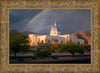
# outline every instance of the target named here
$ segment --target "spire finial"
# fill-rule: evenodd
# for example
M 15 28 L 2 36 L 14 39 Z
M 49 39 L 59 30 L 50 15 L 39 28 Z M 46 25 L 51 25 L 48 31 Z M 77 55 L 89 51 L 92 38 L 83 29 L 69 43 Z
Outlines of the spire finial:
M 56 26 L 56 20 L 54 25 Z

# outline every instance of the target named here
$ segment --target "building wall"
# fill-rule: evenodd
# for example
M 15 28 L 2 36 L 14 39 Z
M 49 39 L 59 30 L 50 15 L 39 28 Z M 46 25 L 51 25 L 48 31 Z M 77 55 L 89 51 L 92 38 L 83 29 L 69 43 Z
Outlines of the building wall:
M 46 40 L 47 36 L 45 35 L 38 35 L 37 38 L 38 41 L 36 42 L 42 43 L 46 43 Z
M 28 37 L 30 38 L 30 46 L 37 46 L 37 35 L 31 34 L 30 33 Z
M 54 36 L 48 36 L 48 39 L 50 39 L 52 43 L 52 40 L 51 40 L 53 37 L 53 43 L 55 41 L 59 43 L 63 43 L 61 42 L 65 43 L 65 38 L 64 37 Z
M 73 43 L 74 42 L 77 44 L 84 44 L 84 40 L 80 39 L 73 39 Z
M 67 39 L 68 41 L 69 39 L 69 34 L 64 34 L 66 35 L 61 35 L 59 36 L 65 38 L 65 43 Z
M 31 40 L 30 45 L 33 46 L 37 46 L 39 42 L 40 43 L 51 43 L 55 41 L 61 44 L 66 43 L 66 41 L 70 41 L 74 42 L 78 44 L 84 44 L 84 40 L 80 39 L 75 39 L 72 35 L 68 34 L 55 36 L 45 35 L 40 35 L 30 34 L 29 36 Z
M 49 43 L 56 41 L 56 42 L 60 43 L 64 42 L 62 43 L 65 43 L 65 38 L 64 37 L 54 36 L 45 35 L 41 35 L 36 38 L 38 39 L 39 38 L 40 39 L 40 43 L 46 43 L 46 42 Z M 47 39 L 47 40 L 46 41 L 46 39 Z M 52 41 L 52 39 L 53 39 L 53 40 Z M 44 42 L 42 42 L 42 41 L 43 41 Z

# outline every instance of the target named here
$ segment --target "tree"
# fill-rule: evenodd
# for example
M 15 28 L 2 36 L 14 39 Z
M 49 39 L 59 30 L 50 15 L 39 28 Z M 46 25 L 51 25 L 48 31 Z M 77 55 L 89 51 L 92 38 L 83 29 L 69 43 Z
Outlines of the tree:
M 16 60 L 16 53 L 19 52 L 27 52 L 29 49 L 29 45 L 26 44 L 30 42 L 27 40 L 26 39 L 27 37 L 19 33 L 13 33 L 15 34 L 11 34 L 10 37 L 10 51 L 14 52 L 14 57 Z
M 60 48 L 60 44 L 58 42 L 54 42 L 53 41 L 52 46 L 55 50 Z
M 60 48 L 59 47 L 58 52 L 62 53 L 67 52 L 69 47 L 68 48 L 68 44 L 62 44 Z
M 66 45 L 65 43 L 66 47 L 66 48 L 65 52 L 67 53 L 68 52 L 72 54 L 74 56 L 75 53 L 77 48 L 76 49 L 76 44 L 67 43 Z
M 35 52 L 35 55 L 40 58 L 46 58 L 51 56 L 51 53 L 48 51 L 44 51 L 46 50 L 42 51 L 39 51 Z
M 73 57 L 75 53 L 78 53 L 83 54 L 84 52 L 81 46 L 82 45 L 76 44 L 72 44 L 71 46 L 70 44 L 70 49 L 68 49 L 68 52 L 72 53 Z
M 31 51 L 29 50 L 30 46 L 28 45 L 21 45 L 20 48 L 21 46 L 20 52 L 25 53 Z
M 37 51 L 41 51 L 45 50 L 50 52 L 54 51 L 54 49 L 52 45 L 48 43 L 45 43 L 45 44 L 37 46 L 36 49 L 37 47 Z
M 84 52 L 81 46 L 82 45 L 76 44 L 70 44 L 66 43 L 68 44 L 64 44 L 61 46 L 62 47 L 58 49 L 60 53 L 66 52 L 67 54 L 69 52 L 70 53 L 74 56 L 75 53 L 78 53 L 83 54 Z
M 80 44 L 76 44 L 76 52 L 82 54 L 84 53 L 84 50 L 83 50 L 81 45 Z
M 71 47 L 68 49 L 68 52 L 72 54 L 74 57 L 75 51 L 76 53 L 76 49 L 75 45 L 70 44 L 69 46 Z
M 80 45 L 84 48 L 82 49 L 88 52 L 90 52 L 91 48 L 92 47 L 88 44 Z

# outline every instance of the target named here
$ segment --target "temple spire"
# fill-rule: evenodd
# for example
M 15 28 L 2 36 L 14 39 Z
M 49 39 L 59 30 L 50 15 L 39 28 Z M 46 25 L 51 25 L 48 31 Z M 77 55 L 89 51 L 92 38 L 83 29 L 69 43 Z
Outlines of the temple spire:
M 56 20 L 54 25 L 56 26 Z

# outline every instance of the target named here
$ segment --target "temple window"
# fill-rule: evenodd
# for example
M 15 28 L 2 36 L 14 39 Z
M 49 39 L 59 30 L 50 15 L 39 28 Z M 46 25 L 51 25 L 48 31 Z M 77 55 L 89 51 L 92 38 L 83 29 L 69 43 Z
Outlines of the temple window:
M 77 43 L 80 44 L 79 40 Z
M 50 43 L 50 40 L 48 40 L 48 43 Z
M 58 42 L 58 40 L 56 39 L 53 41 Z
M 53 38 L 51 38 L 51 42 L 53 42 Z
M 43 43 L 44 43 L 43 39 L 42 42 Z
M 63 44 L 63 41 L 61 41 L 61 44 Z
M 38 38 L 38 42 L 40 42 L 40 38 Z

